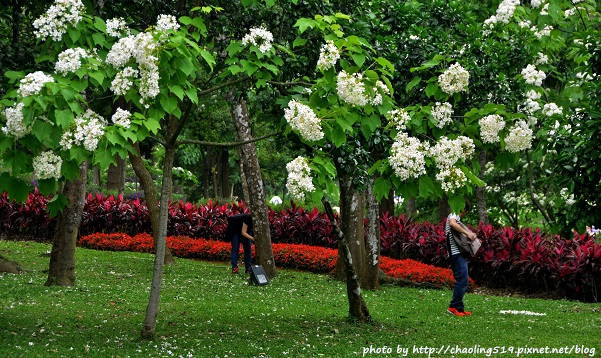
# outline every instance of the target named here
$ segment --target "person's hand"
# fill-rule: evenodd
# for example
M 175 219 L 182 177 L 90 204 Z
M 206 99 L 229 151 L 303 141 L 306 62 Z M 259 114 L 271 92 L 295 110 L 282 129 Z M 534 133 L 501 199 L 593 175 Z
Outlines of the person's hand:
M 477 240 L 477 234 L 475 233 L 473 233 L 469 236 L 471 236 L 471 240 L 474 241 L 476 238 Z

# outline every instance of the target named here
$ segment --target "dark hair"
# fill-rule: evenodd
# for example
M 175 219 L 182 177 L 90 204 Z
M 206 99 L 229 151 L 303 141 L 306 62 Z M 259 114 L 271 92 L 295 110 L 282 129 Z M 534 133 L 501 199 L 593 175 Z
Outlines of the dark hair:
M 466 198 L 465 201 L 465 206 L 463 211 L 466 212 L 467 212 L 471 209 L 471 205 L 469 199 Z

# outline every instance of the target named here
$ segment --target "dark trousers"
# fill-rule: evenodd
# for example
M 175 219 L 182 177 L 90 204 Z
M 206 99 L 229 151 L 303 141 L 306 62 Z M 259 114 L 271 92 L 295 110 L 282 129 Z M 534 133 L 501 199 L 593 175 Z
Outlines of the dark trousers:
M 452 255 L 451 260 L 451 264 L 455 280 L 456 280 L 453 293 L 453 297 L 449 307 L 454 308 L 461 312 L 464 311 L 463 299 L 468 287 L 468 261 L 465 257 L 460 254 Z
M 237 233 L 232 236 L 232 249 L 231 254 L 232 268 L 238 267 L 239 251 L 241 242 L 243 246 L 244 256 L 245 268 L 250 268 L 252 264 L 252 251 L 251 253 L 252 244 L 251 240 L 244 237 L 239 233 Z

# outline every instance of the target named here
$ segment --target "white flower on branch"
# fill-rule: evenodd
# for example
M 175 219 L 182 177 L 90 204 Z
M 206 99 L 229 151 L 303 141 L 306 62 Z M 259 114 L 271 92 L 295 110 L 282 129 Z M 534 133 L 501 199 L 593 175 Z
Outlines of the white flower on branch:
M 460 64 L 456 63 L 451 65 L 447 70 L 438 77 L 438 82 L 441 88 L 444 92 L 448 94 L 452 94 L 461 92 L 466 91 L 469 83 L 469 72 L 464 69 Z
M 288 174 L 286 186 L 292 197 L 301 200 L 305 198 L 305 193 L 314 191 L 315 189 L 310 176 L 310 169 L 307 158 L 300 156 L 287 164 L 286 167 Z
M 26 97 L 31 95 L 35 95 L 39 94 L 45 83 L 49 83 L 54 82 L 54 78 L 52 76 L 44 74 L 42 71 L 37 71 L 27 75 L 20 82 L 20 86 L 17 93 L 23 97 Z
M 51 151 L 46 151 L 33 158 L 33 162 L 34 176 L 38 179 L 60 178 L 61 174 L 62 159 Z
M 321 121 L 310 107 L 301 103 L 297 100 L 292 100 L 288 103 L 288 107 L 284 111 L 285 118 L 292 128 L 294 130 L 298 131 L 303 138 L 310 141 L 316 141 L 322 139 L 324 136 L 321 125 Z

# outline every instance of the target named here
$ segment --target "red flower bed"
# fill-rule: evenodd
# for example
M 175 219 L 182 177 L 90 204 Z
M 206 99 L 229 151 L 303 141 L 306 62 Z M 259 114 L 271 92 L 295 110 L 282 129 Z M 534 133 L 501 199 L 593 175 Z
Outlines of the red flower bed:
M 319 273 L 330 273 L 336 268 L 337 250 L 326 248 L 300 244 L 276 244 L 273 247 L 274 258 L 277 266 L 291 268 Z M 453 287 L 454 281 L 451 270 L 432 266 L 409 259 L 399 260 L 382 256 L 380 266 L 384 272 L 393 277 L 402 278 L 416 282 L 427 282 L 442 287 Z M 174 256 L 185 258 L 194 258 L 215 261 L 230 261 L 231 244 L 225 242 L 212 240 L 198 239 L 193 239 L 183 236 L 169 236 L 166 241 Z M 132 237 L 126 234 L 120 233 L 108 234 L 98 233 L 81 237 L 78 242 L 79 246 L 92 249 L 119 251 L 129 251 L 153 253 L 153 239 L 151 235 L 144 233 Z

